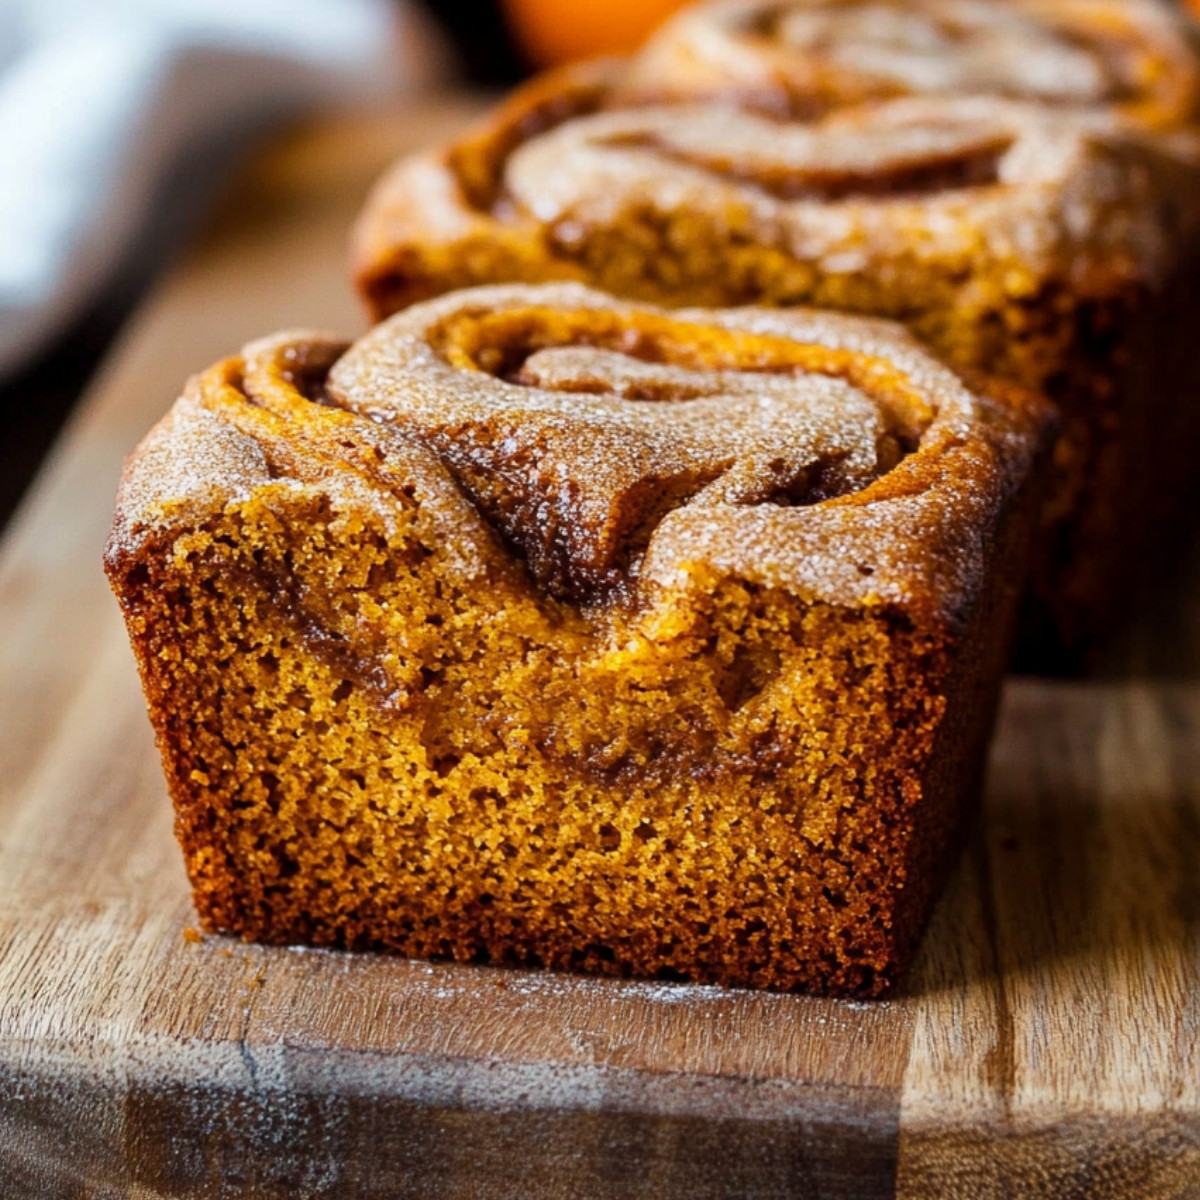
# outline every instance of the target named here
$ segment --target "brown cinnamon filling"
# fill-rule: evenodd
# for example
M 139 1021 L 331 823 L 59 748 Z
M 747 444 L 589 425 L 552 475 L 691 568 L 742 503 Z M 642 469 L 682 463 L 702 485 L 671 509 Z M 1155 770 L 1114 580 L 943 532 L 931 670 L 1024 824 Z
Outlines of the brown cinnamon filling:
M 685 151 L 651 134 L 632 134 L 609 140 L 608 145 L 650 150 L 664 159 L 755 187 L 785 201 L 807 200 L 833 202 L 854 198 L 903 197 L 993 185 L 999 181 L 1000 163 L 1014 140 L 1005 133 L 967 150 L 930 151 L 919 160 L 902 159 L 861 169 L 827 168 L 817 163 L 800 167 L 783 164 L 765 166 L 760 162 L 744 165 L 726 157 Z
M 502 198 L 504 168 L 509 157 L 520 145 L 569 120 L 597 112 L 602 108 L 609 89 L 602 83 L 581 82 L 560 90 L 548 89 L 545 95 L 529 107 L 516 109 L 510 119 L 475 136 L 469 136 L 452 147 L 447 155 L 449 168 L 458 181 L 464 201 L 469 207 L 481 212 L 491 211 Z
M 530 308 L 458 313 L 430 331 L 430 342 L 444 359 L 463 373 L 479 372 L 544 393 L 581 396 L 580 408 L 549 412 L 535 404 L 521 420 L 510 414 L 503 393 L 496 394 L 494 411 L 471 411 L 445 427 L 419 430 L 489 522 L 523 557 L 535 579 L 553 595 L 588 603 L 626 588 L 659 524 L 672 511 L 705 495 L 704 503 L 809 505 L 853 494 L 894 468 L 919 442 L 934 413 L 900 370 L 868 354 L 695 323 L 661 315 L 592 309 L 576 311 Z M 645 412 L 645 403 L 688 403 L 688 413 Z M 705 406 L 693 419 L 690 402 Z M 609 406 L 586 404 L 587 395 Z

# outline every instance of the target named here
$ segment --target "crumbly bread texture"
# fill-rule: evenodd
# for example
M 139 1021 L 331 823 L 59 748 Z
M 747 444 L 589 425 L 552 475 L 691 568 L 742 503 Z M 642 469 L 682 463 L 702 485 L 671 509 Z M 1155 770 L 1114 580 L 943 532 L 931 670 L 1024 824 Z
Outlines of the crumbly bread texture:
M 1172 479 L 1161 471 L 1164 447 L 1187 440 L 1177 431 L 1187 385 L 1154 367 L 1200 315 L 1193 298 L 1180 310 L 1172 295 L 1194 270 L 1200 202 L 1200 155 L 1194 133 L 1152 134 L 1094 111 L 1060 111 L 992 97 L 912 97 L 841 110 L 810 120 L 781 120 L 726 104 L 620 107 L 622 68 L 595 64 L 539 81 L 518 95 L 484 126 L 452 147 L 401 162 L 379 185 L 357 225 L 355 257 L 359 287 L 376 319 L 448 289 L 486 282 L 573 279 L 660 305 L 806 304 L 901 319 L 959 371 L 981 370 L 1047 393 L 1063 411 L 1063 431 L 1047 496 L 1029 602 L 1025 658 L 1042 667 L 1070 660 L 1110 623 L 1139 556 L 1154 498 L 1172 494 Z M 1134 348 L 1151 361 L 1134 363 Z
M 1152 128 L 1169 129 L 1191 124 L 1200 112 L 1200 69 L 1185 17 L 1156 0 L 717 0 L 688 7 L 665 24 L 634 59 L 622 88 L 629 98 L 730 100 L 771 113 L 811 116 L 850 104 L 905 95 L 990 95 L 1069 108 L 1095 108 Z
M 893 324 L 797 311 L 661 311 L 567 285 L 477 289 L 411 308 L 351 347 L 317 334 L 286 334 L 257 343 L 199 376 L 126 465 L 106 562 L 139 661 L 200 917 L 206 927 L 267 941 L 391 949 L 411 955 L 874 996 L 902 974 L 975 791 L 1001 674 L 1037 464 L 1050 435 L 1047 406 L 1007 384 L 976 395 Z

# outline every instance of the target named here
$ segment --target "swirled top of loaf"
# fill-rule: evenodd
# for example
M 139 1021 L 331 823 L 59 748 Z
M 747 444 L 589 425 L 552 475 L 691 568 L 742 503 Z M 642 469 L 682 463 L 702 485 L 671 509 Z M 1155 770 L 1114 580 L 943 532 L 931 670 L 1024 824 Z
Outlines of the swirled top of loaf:
M 418 493 L 456 541 L 463 564 L 518 560 L 544 595 L 586 606 L 639 603 L 697 570 L 716 571 L 834 601 L 902 604 L 954 615 L 977 593 L 984 546 L 1046 437 L 1050 418 L 1040 400 L 1013 388 L 977 395 L 892 323 L 801 311 L 668 311 L 624 303 L 576 285 L 480 288 L 416 306 L 373 330 L 351 347 L 313 335 L 279 335 L 204 373 L 131 461 L 123 485 L 113 544 L 126 547 L 258 488 L 299 480 L 379 505 Z
M 1152 283 L 1176 262 L 1180 243 L 1193 235 L 1199 211 L 1200 145 L 1193 130 L 1158 135 L 1096 110 L 1063 110 L 990 96 L 911 96 L 838 109 L 813 118 L 778 118 L 742 106 L 711 103 L 625 105 L 618 68 L 593 65 L 540 81 L 516 97 L 477 131 L 439 151 L 403 161 L 379 183 L 355 230 L 355 260 L 359 282 L 378 317 L 449 288 L 473 283 L 572 279 L 664 303 L 803 302 L 808 275 L 844 279 L 868 271 L 877 290 L 903 271 L 922 280 L 990 276 L 995 286 L 1019 296 L 1056 283 L 1079 296 L 1107 296 L 1125 286 Z
M 1165 5 L 1139 0 L 903 0 L 716 0 L 687 8 L 659 31 L 632 63 L 628 89 L 658 97 L 731 98 L 777 112 L 812 114 L 839 105 L 902 95 L 991 95 L 1061 106 L 1101 108 L 1164 129 L 1194 121 L 1200 96 L 1200 69 L 1181 22 Z
M 328 388 L 339 404 L 410 434 L 432 449 L 487 518 L 521 549 L 536 579 L 559 595 L 602 596 L 630 576 L 669 572 L 691 538 L 728 563 L 799 577 L 813 566 L 811 533 L 835 526 L 859 545 L 843 561 L 855 575 L 889 552 L 889 510 L 913 505 L 958 510 L 967 526 L 982 516 L 966 509 L 998 506 L 1029 460 L 1039 405 L 1025 398 L 1000 404 L 977 397 L 894 324 L 825 314 L 744 309 L 665 312 L 571 285 L 479 289 L 442 298 L 396 316 L 361 339 L 332 369 Z
M 1154 262 L 1163 254 L 1152 207 L 1130 203 L 1146 185 L 1141 173 L 1125 169 L 1110 139 L 1076 120 L 1054 117 L 1025 105 L 978 98 L 943 100 L 912 98 L 835 113 L 812 123 L 783 123 L 736 108 L 683 105 L 598 113 L 565 123 L 516 147 L 507 160 L 498 211 L 535 219 L 569 252 L 576 228 L 619 224 L 622 212 L 727 213 L 748 224 L 762 244 L 784 243 L 798 256 L 819 260 L 854 252 L 865 267 L 873 257 L 912 251 L 919 230 L 941 255 L 981 243 L 994 257 L 1024 258 L 1033 269 L 1048 269 L 1056 258 L 1132 251 L 1141 261 Z

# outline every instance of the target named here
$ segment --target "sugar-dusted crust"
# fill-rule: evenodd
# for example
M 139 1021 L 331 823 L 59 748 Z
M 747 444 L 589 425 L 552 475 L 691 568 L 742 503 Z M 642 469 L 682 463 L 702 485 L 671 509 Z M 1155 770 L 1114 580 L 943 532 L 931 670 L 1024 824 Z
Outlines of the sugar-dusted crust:
M 796 311 L 663 312 L 571 286 L 484 288 L 413 308 L 348 349 L 321 335 L 287 334 L 255 344 L 200 376 L 127 464 L 106 562 L 140 665 L 198 910 L 205 925 L 262 940 L 390 948 L 408 954 L 870 995 L 894 985 L 906 965 L 975 789 L 1000 678 L 1029 521 L 1031 479 L 1050 433 L 1045 404 L 1008 385 L 972 393 L 896 325 Z
M 366 335 L 331 371 L 329 387 L 342 403 L 438 447 L 459 482 L 524 551 L 539 580 L 577 595 L 614 576 L 614 563 L 629 562 L 627 540 L 649 537 L 638 578 L 666 579 L 689 554 L 688 537 L 740 576 L 835 604 L 892 602 L 952 616 L 971 604 L 981 585 L 979 547 L 963 541 L 961 530 L 994 520 L 1008 496 L 1006 481 L 1025 477 L 1030 449 L 1023 428 L 1039 405 L 1026 393 L 1000 385 L 1001 404 L 981 400 L 894 324 L 802 310 L 663 310 L 616 300 L 574 284 L 538 288 L 498 287 L 454 294 L 398 315 Z M 507 368 L 503 354 L 520 355 L 518 383 L 489 374 Z M 537 471 L 523 465 L 536 452 Z M 503 494 L 488 480 L 506 480 Z
M 773 112 L 811 115 L 849 104 L 904 95 L 991 95 L 1064 107 L 1101 109 L 1125 119 L 1163 130 L 1193 123 L 1200 108 L 1200 65 L 1183 17 L 1152 0 L 878 0 L 714 0 L 688 7 L 666 24 L 633 60 L 623 89 L 629 99 L 721 99 Z

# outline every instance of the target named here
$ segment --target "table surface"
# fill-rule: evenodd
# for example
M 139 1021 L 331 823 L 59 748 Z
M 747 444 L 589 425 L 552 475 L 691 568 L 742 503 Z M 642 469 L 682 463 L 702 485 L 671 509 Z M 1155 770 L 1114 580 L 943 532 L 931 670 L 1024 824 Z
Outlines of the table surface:
M 121 459 L 172 400 L 184 376 L 268 330 L 304 324 L 355 334 L 364 324 L 345 279 L 345 230 L 370 181 L 393 155 L 460 125 L 470 105 L 450 101 L 426 109 L 312 125 L 282 140 L 235 183 L 210 228 L 133 319 L 0 546 L 0 1196 L 912 1196 L 1200 1196 L 1200 612 L 1200 555 L 1182 552 L 1175 577 L 1147 589 L 1139 619 L 1101 677 L 1085 682 L 1014 680 L 1007 686 L 981 823 L 938 909 L 905 993 L 874 1004 L 625 982 L 280 948 L 198 936 L 128 642 L 99 565 Z

